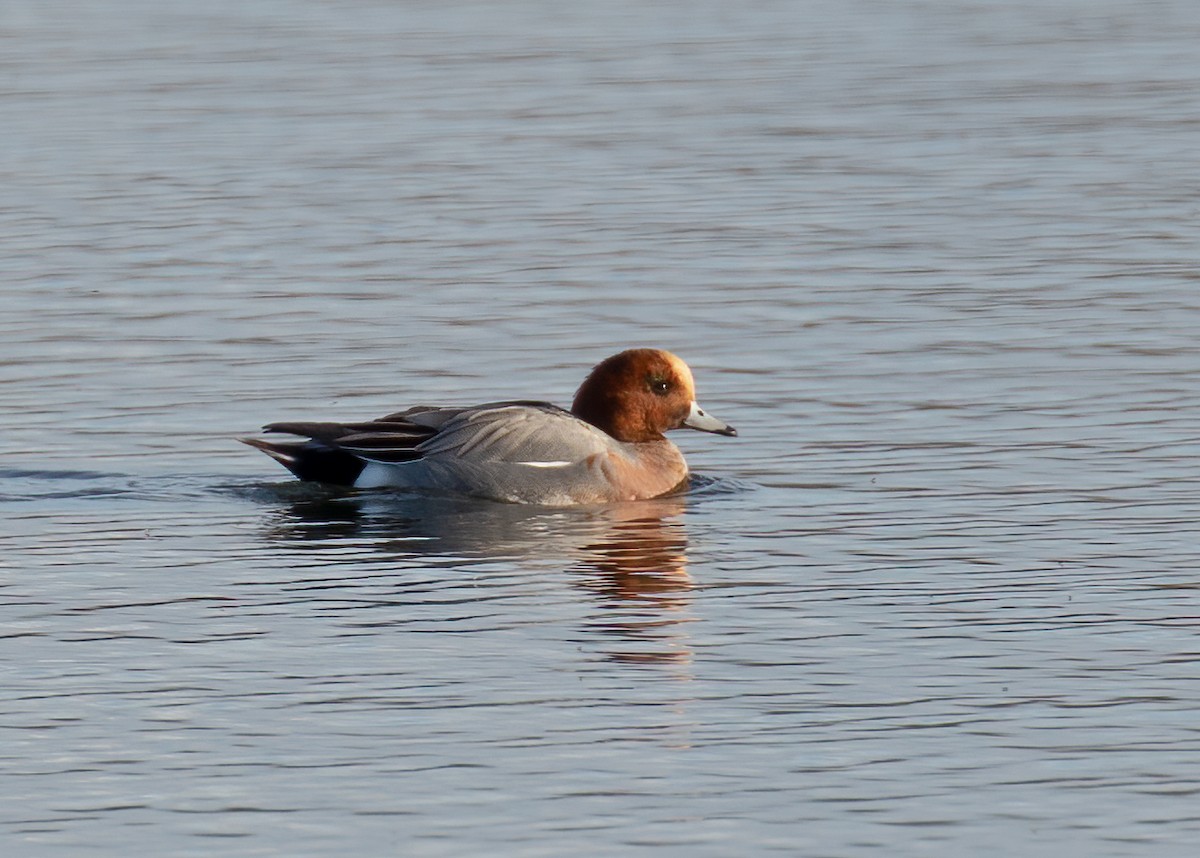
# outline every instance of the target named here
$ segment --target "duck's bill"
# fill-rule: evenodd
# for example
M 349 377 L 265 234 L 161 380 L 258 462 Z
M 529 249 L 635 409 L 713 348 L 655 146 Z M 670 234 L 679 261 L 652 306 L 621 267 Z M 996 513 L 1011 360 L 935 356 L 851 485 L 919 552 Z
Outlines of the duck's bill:
M 690 412 L 683 422 L 683 426 L 702 431 L 728 436 L 737 436 L 737 430 L 716 418 L 709 415 L 700 408 L 694 400 L 691 404 Z

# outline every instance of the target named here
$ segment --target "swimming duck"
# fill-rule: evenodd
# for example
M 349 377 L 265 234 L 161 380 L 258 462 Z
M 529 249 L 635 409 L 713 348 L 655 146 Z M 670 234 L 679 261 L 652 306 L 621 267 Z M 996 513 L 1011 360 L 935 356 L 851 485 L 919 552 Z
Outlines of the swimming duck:
M 266 425 L 264 432 L 290 434 L 307 440 L 279 442 L 252 438 L 239 439 L 273 457 L 301 479 L 360 488 L 392 487 L 449 492 L 509 502 L 560 506 L 646 499 L 671 494 L 686 487 L 689 469 L 681 452 L 663 433 L 683 427 L 734 437 L 736 430 L 702 410 L 696 402 L 692 372 L 684 361 L 668 351 L 641 348 L 626 350 L 599 363 L 580 386 L 569 411 L 542 401 L 493 402 L 469 407 L 413 407 L 367 423 L 283 422 Z

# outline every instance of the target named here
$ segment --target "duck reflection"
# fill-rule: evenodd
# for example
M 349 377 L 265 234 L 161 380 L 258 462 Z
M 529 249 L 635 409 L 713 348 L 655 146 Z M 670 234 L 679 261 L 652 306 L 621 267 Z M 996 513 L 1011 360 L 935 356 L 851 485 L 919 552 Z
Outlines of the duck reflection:
M 683 496 L 593 507 L 547 508 L 454 498 L 381 493 L 338 493 L 294 483 L 279 486 L 278 499 L 287 502 L 268 531 L 269 538 L 296 546 L 327 547 L 344 555 L 347 549 L 389 554 L 451 569 L 482 559 L 504 561 L 539 569 L 549 563 L 563 569 L 570 584 L 593 597 L 597 606 L 581 617 L 582 628 L 603 640 L 603 656 L 624 663 L 690 664 L 691 652 L 684 626 L 689 619 L 691 579 L 687 569 L 687 538 L 683 515 L 686 505 Z
M 598 596 L 605 611 L 586 620 L 584 626 L 620 642 L 620 647 L 607 652 L 611 659 L 635 663 L 689 663 L 692 655 L 680 625 L 687 620 L 688 594 L 693 585 L 687 570 L 687 537 L 682 519 L 683 503 L 678 497 L 625 505 L 610 511 L 614 518 L 602 538 L 581 547 L 580 559 L 570 568 L 580 587 Z

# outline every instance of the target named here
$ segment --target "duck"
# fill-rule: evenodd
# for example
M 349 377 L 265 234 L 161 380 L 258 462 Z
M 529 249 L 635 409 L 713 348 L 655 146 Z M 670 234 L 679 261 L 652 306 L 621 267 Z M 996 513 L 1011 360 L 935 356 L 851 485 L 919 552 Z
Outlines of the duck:
M 263 427 L 263 433 L 292 435 L 301 440 L 276 441 L 250 437 L 238 439 L 269 455 L 302 480 L 360 489 L 390 488 L 463 495 L 511 503 L 565 506 L 642 500 L 682 493 L 689 484 L 689 470 L 683 454 L 664 434 L 682 427 L 732 437 L 738 431 L 705 411 L 697 404 L 692 371 L 680 357 L 661 349 L 633 347 L 597 363 L 579 387 L 569 410 L 544 401 L 500 401 L 465 407 L 416 406 L 368 422 L 274 422 Z

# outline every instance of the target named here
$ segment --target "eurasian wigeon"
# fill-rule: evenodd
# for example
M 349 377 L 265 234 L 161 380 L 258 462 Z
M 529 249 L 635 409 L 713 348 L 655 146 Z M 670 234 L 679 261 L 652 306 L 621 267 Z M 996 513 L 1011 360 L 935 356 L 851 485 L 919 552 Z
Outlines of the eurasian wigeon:
M 265 426 L 264 431 L 296 435 L 308 440 L 289 442 L 241 439 L 279 461 L 300 479 L 361 488 L 396 487 L 451 492 L 517 503 L 568 505 L 648 499 L 685 489 L 689 471 L 681 451 L 662 434 L 680 426 L 735 437 L 736 430 L 706 413 L 696 404 L 692 372 L 683 360 L 665 350 L 630 349 L 598 363 L 577 391 L 570 412 L 546 402 L 522 401 L 496 402 L 470 407 L 415 407 L 365 423 L 278 422 Z

